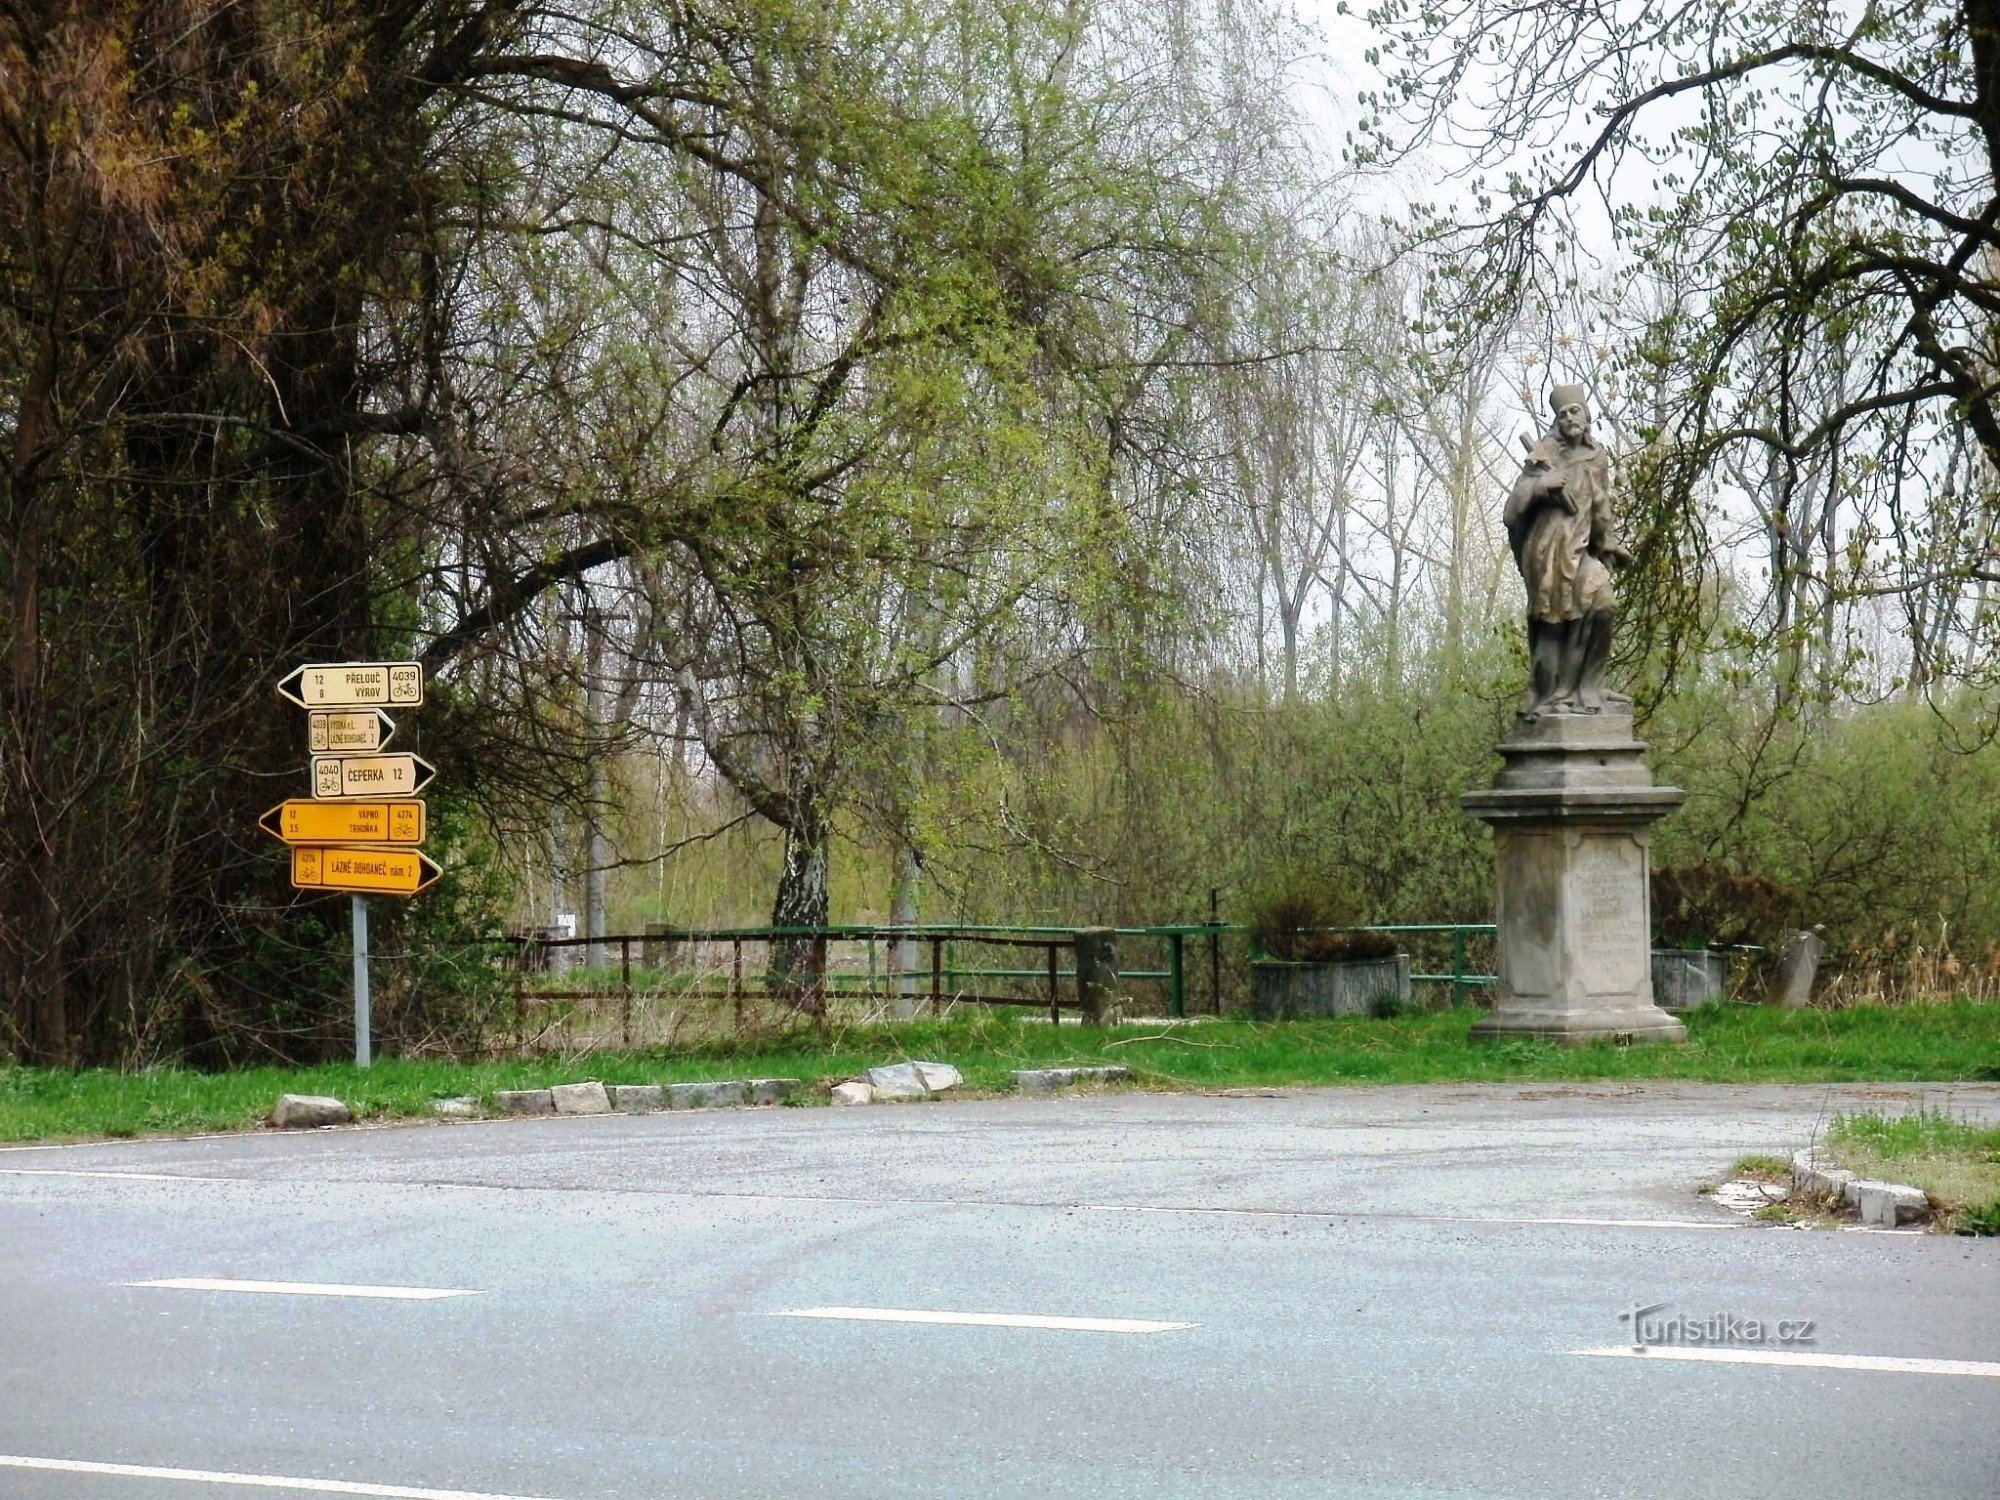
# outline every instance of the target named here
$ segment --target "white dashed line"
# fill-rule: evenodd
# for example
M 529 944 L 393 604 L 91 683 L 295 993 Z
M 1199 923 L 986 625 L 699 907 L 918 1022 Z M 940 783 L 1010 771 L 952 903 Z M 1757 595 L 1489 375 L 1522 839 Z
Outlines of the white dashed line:
M 1154 1334 L 1200 1327 L 1195 1323 L 1144 1320 L 855 1307 L 817 1307 L 779 1311 L 771 1315 L 783 1317 L 917 1324 L 927 1324 L 1144 1334 Z
M 1758 1365 L 2000 1378 L 2000 1362 L 1932 1359 L 1748 1349 L 1686 1347 L 1653 1345 L 1640 1348 L 1625 1346 L 1572 1350 L 1573 1354 L 1589 1357 Z
M 308 1493 L 384 1497 L 388 1500 L 538 1500 L 534 1497 L 345 1481 L 17 1456 L 0 1455 L 0 1467 L 121 1478 L 166 1480 L 217 1485 L 295 1490 Z
M 249 1179 L 175 1174 L 162 1174 L 97 1170 L 81 1170 L 0 1168 L 0 1175 L 9 1176 L 89 1179 L 177 1183 L 188 1182 L 217 1183 L 245 1181 Z
M 297 1283 L 251 1280 L 199 1278 L 172 1278 L 125 1283 L 127 1287 L 203 1291 L 427 1301 L 483 1294 L 476 1290 L 345 1284 Z

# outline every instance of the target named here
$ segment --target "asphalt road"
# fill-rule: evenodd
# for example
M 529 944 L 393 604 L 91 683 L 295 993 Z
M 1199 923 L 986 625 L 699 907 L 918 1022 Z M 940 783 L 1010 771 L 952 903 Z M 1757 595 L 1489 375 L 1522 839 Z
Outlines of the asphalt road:
M 1711 1088 L 1691 1085 L 1298 1090 L 1284 1094 L 1121 1096 L 503 1122 L 0 1151 L 0 1495 L 26 1500 L 430 1493 L 582 1500 L 632 1496 L 1542 1497 L 2000 1496 L 2000 1244 L 1907 1232 L 1807 1231 L 1753 1224 L 1692 1192 L 1740 1154 L 1793 1149 L 1832 1113 L 1919 1103 L 2000 1118 L 2000 1088 Z M 1625 1307 L 1666 1303 L 1653 1317 L 1739 1320 L 1737 1342 L 1773 1364 L 1586 1354 L 1630 1345 Z M 1159 1332 L 788 1315 L 821 1308 L 1174 1324 Z M 1742 1320 L 1812 1320 L 1811 1339 L 1740 1337 Z M 310 1286 L 319 1293 L 136 1285 L 194 1279 Z

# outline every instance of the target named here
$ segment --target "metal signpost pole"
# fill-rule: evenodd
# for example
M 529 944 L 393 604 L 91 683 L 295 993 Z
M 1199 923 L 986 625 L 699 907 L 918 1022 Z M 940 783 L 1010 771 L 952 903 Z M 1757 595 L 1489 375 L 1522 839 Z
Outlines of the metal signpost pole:
M 355 1059 L 357 1067 L 366 1068 L 371 1065 L 371 1033 L 372 1027 L 368 956 L 368 903 L 365 895 L 355 894 L 351 896 Z

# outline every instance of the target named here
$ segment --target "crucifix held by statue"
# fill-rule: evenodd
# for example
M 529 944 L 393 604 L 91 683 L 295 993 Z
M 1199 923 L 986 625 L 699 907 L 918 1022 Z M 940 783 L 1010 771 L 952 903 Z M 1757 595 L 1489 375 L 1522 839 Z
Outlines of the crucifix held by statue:
M 1553 426 L 1537 440 L 1522 439 L 1527 453 L 1503 512 L 1504 527 L 1526 590 L 1531 681 L 1523 716 L 1531 722 L 1547 714 L 1594 713 L 1629 706 L 1629 700 L 1606 690 L 1603 681 L 1613 639 L 1616 609 L 1610 570 L 1629 561 L 1612 509 L 1610 457 L 1592 437 L 1586 394 L 1581 385 L 1562 384 L 1552 390 Z

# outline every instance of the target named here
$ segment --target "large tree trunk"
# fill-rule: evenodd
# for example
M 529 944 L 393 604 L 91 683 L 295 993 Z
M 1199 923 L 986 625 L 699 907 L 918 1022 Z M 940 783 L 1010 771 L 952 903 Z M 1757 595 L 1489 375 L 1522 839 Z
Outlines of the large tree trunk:
M 920 946 L 914 939 L 898 938 L 889 946 L 890 969 L 897 974 L 893 987 L 892 1011 L 897 1017 L 906 1018 L 918 1013 L 922 1000 L 917 970 Z M 914 926 L 919 920 L 919 890 L 921 875 L 921 861 L 914 847 L 904 843 L 897 852 L 891 897 L 890 922 L 898 926 Z
M 772 914 L 772 926 L 784 928 L 822 928 L 827 925 L 829 912 L 828 867 L 830 828 L 817 811 L 809 811 L 785 830 L 784 858 Z M 825 947 L 824 938 L 802 937 L 774 940 L 771 947 L 771 981 L 774 992 L 799 1009 L 823 1016 L 825 1009 L 824 975 Z

